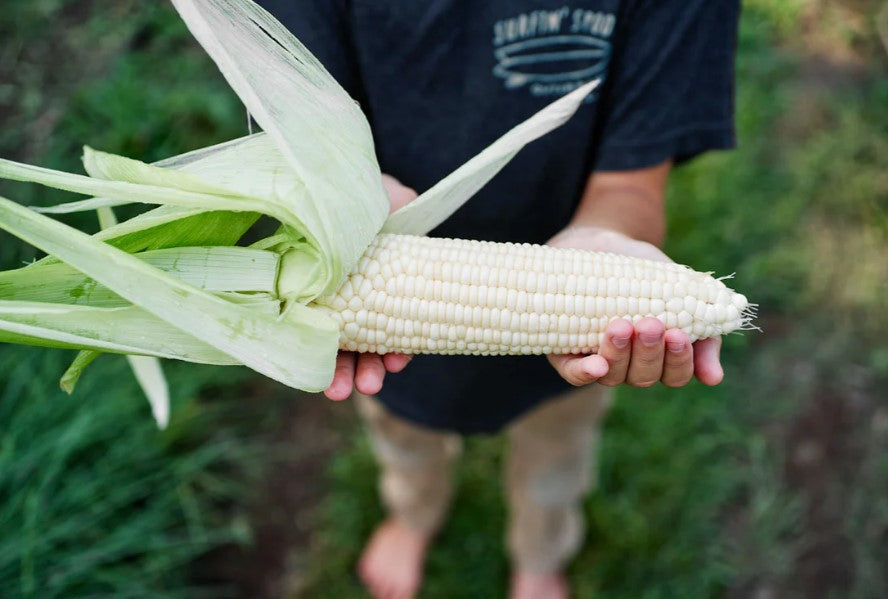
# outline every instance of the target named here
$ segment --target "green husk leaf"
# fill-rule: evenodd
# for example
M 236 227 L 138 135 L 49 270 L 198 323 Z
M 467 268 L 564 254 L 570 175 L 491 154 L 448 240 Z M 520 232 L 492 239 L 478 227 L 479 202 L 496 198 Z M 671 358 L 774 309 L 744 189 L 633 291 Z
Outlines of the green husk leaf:
M 110 208 L 132 204 L 132 201 L 112 198 L 90 198 L 90 199 L 66 203 L 50 206 L 35 206 L 31 208 L 39 213 L 48 214 L 69 214 Z
M 280 256 L 273 252 L 241 247 L 197 247 L 170 248 L 139 253 L 133 255 L 145 263 L 175 276 L 179 279 L 206 291 L 227 291 L 276 293 Z M 65 263 L 57 262 L 39 262 L 16 270 L 0 272 L 0 299 L 113 307 L 129 305 L 127 301 L 109 289 Z
M 191 31 L 214 61 L 254 118 L 263 128 L 279 153 L 306 190 L 306 204 L 313 208 L 316 218 L 305 217 L 327 270 L 324 293 L 334 292 L 377 234 L 388 214 L 389 202 L 383 187 L 369 125 L 359 107 L 327 72 L 317 59 L 287 30 L 262 8 L 246 0 L 173 0 L 174 5 Z
M 107 241 L 116 247 L 132 253 L 152 249 L 189 246 L 234 245 L 255 222 L 261 214 L 246 212 L 212 211 L 174 206 L 161 206 L 125 222 L 106 228 L 96 236 Z M 234 155 L 239 151 L 239 147 L 253 137 L 261 137 L 263 133 L 256 136 L 242 138 L 196 150 L 160 161 L 154 166 L 199 174 L 204 166 L 219 156 Z M 218 181 L 224 181 L 216 172 Z
M 322 231 L 315 206 L 305 194 L 305 188 L 274 163 L 274 153 L 266 147 L 244 148 L 244 143 L 239 154 L 241 162 L 254 163 L 260 188 L 270 193 L 259 197 L 230 195 L 216 196 L 174 187 L 163 187 L 156 185 L 144 185 L 137 181 L 107 181 L 8 161 L 0 159 L 0 177 L 42 184 L 79 193 L 108 197 L 127 197 L 140 202 L 169 204 L 201 210 L 239 209 L 265 213 L 284 223 L 296 243 L 303 239 L 313 248 L 309 255 L 323 262 L 323 267 L 314 269 L 317 279 L 312 286 L 320 292 L 332 286 L 333 270 L 337 265 L 331 261 L 336 252 L 324 250 L 336 245 L 338 240 L 330 238 L 319 241 L 312 234 L 313 229 Z M 124 174 L 145 179 L 155 183 L 162 183 L 164 176 L 171 173 L 164 169 L 123 157 L 87 149 L 88 160 L 97 171 Z M 301 211 L 309 221 L 308 225 L 295 215 Z M 191 233 L 191 228 L 178 231 L 184 237 Z M 106 231 L 114 232 L 127 223 L 123 223 Z M 176 186 L 177 180 L 173 176 L 169 183 Z M 235 157 L 231 156 L 226 158 L 226 163 Z
M 0 301 L 0 342 L 24 344 L 63 349 L 90 350 L 111 353 L 145 355 L 210 364 L 238 364 L 238 361 L 143 310 L 134 306 L 106 308 L 35 302 Z
M 297 389 L 319 391 L 327 387 L 332 377 L 338 345 L 338 327 L 332 320 L 316 310 L 296 304 L 289 305 L 281 318 L 275 318 L 244 308 L 187 284 L 79 231 L 35 213 L 4 198 L 0 198 L 0 227 L 73 266 L 134 304 L 240 362 L 267 376 Z
M 149 356 L 135 356 L 129 355 L 127 359 L 137 381 L 147 398 L 157 425 L 161 430 L 165 429 L 169 421 L 170 408 L 169 385 L 163 372 L 162 366 L 158 358 Z M 107 229 L 119 223 L 111 207 L 105 207 L 97 209 L 97 214 L 101 229 Z M 79 367 L 78 378 L 86 366 L 93 360 L 97 352 L 79 352 L 78 357 L 85 356 L 89 358 L 86 365 Z M 197 285 L 205 289 L 206 286 Z M 157 263 L 151 265 L 158 267 Z M 66 373 L 71 371 L 70 367 Z M 174 263 L 174 267 L 179 264 Z M 75 364 L 79 360 L 75 359 Z
M 175 170 L 147 164 L 143 162 L 101 152 L 85 146 L 82 159 L 85 170 L 93 178 L 113 181 L 130 182 L 218 196 L 237 196 L 242 195 L 219 184 L 207 181 L 184 170 Z
M 171 248 L 136 254 L 139 259 L 190 284 L 207 291 L 230 291 L 275 293 L 277 289 L 277 280 L 280 257 L 277 253 L 241 247 L 215 247 L 193 247 Z
M 161 206 L 96 234 L 94 238 L 105 241 L 117 248 L 130 253 L 174 247 L 195 246 L 233 246 L 255 222 L 261 215 L 253 212 L 209 211 L 171 206 Z
M 61 389 L 70 395 L 74 392 L 76 386 L 84 370 L 96 359 L 103 353 L 91 350 L 81 350 L 77 355 L 72 363 L 61 377 L 60 382 Z
M 238 188 L 225 195 L 214 196 L 182 187 L 174 187 L 181 182 L 174 177 L 169 180 L 170 187 L 160 186 L 170 171 L 123 157 L 87 149 L 85 161 L 94 172 L 134 177 L 133 181 L 108 181 L 0 160 L 0 177 L 33 182 L 99 197 L 87 205 L 91 208 L 104 197 L 125 197 L 138 202 L 170 204 L 200 210 L 248 210 L 267 214 L 282 222 L 294 246 L 308 249 L 310 258 L 320 262 L 320 267 L 311 268 L 315 278 L 309 283 L 312 293 L 308 296 L 300 290 L 295 290 L 299 301 L 307 302 L 320 294 L 335 291 L 344 276 L 343 264 L 337 260 L 344 232 L 330 236 L 325 227 L 325 213 L 331 207 L 318 204 L 308 197 L 306 187 L 294 177 L 266 136 L 253 136 L 239 145 L 237 153 L 216 152 L 193 166 L 207 176 L 222 176 L 245 167 L 252 176 L 238 178 L 234 183 Z M 118 234 L 129 222 L 131 227 L 135 219 L 107 230 Z M 250 192 L 256 195 L 234 195 L 240 192 Z M 152 184 L 142 184 L 143 180 Z
M 449 217 L 501 170 L 524 146 L 565 123 L 576 111 L 585 99 L 601 82 L 597 79 L 582 86 L 550 104 L 527 120 L 516 126 L 488 147 L 420 196 L 391 215 L 385 223 L 382 232 L 418 235 L 425 235 Z
M 128 306 L 112 310 L 78 307 L 67 310 L 65 306 L 49 303 L 0 301 L 0 342 L 20 343 L 66 349 L 89 347 L 98 348 L 94 350 L 81 350 L 61 379 L 60 385 L 68 394 L 72 393 L 83 371 L 103 352 L 116 353 L 136 352 L 143 354 L 210 364 L 230 365 L 239 364 L 227 356 L 136 307 Z M 271 316 L 279 315 L 279 301 L 266 294 L 243 294 L 231 293 L 224 296 L 230 301 Z
M 107 229 L 118 224 L 118 220 L 112 208 L 108 207 L 105 207 L 97 209 L 97 214 L 100 230 Z
M 104 180 L 0 159 L 0 177 L 18 181 L 36 183 L 54 188 L 97 197 L 87 201 L 99 201 L 92 209 L 106 205 L 100 202 L 112 202 L 116 200 L 103 200 L 103 198 L 127 198 L 129 203 L 141 203 L 176 206 L 206 210 L 254 211 L 263 212 L 262 208 L 268 208 L 271 203 L 261 198 L 246 198 L 235 195 L 217 195 L 180 189 L 170 186 L 147 185 L 122 181 Z M 137 162 L 130 159 L 106 154 L 105 159 L 110 160 Z M 146 167 L 155 168 L 163 173 L 163 169 L 141 163 Z
M 163 372 L 161 363 L 157 358 L 142 356 L 129 355 L 127 359 L 140 386 L 147 396 L 154 417 L 159 429 L 164 430 L 169 422 L 170 408 L 169 386 Z

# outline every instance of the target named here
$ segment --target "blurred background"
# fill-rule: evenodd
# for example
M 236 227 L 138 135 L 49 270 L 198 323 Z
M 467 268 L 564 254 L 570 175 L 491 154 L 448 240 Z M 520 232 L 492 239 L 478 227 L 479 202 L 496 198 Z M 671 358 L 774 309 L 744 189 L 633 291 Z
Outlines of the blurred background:
M 760 306 L 759 332 L 726 339 L 726 382 L 716 388 L 622 390 L 605 427 L 599 489 L 587 502 L 588 540 L 569 573 L 578 598 L 878 598 L 888 594 L 888 9 L 881 0 L 746 0 L 737 59 L 739 150 L 704 157 L 676 172 L 669 193 L 670 224 L 667 253 L 699 270 L 736 274 L 735 285 Z M 123 358 L 104 356 L 84 377 L 72 398 L 60 392 L 57 381 L 74 354 L 0 345 L 0 597 L 364 597 L 353 570 L 361 545 L 381 514 L 375 491 L 375 467 L 351 406 L 298 395 L 241 369 L 165 363 L 174 394 L 171 426 L 159 432 Z M 166 3 L 131 0 L 3 0 L 0 4 L 0 156 L 78 172 L 81 144 L 151 161 L 245 134 L 245 111 Z M 509 568 L 502 547 L 501 438 L 472 438 L 459 471 L 459 496 L 450 522 L 430 556 L 424 597 L 467 598 L 503 596 Z M 2 183 L 1 194 L 27 204 L 53 204 L 71 197 L 24 185 Z M 11 268 L 35 258 L 35 250 L 0 232 L 0 268 Z M 90 232 L 98 227 L 91 214 L 65 220 Z

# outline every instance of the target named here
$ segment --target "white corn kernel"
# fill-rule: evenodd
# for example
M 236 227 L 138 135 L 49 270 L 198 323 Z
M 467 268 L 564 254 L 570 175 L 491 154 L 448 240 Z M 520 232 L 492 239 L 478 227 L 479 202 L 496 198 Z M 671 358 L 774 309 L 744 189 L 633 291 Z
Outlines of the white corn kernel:
M 358 262 L 358 266 L 335 294 L 317 299 L 312 306 L 325 310 L 340 326 L 341 347 L 348 350 L 416 353 L 535 354 L 557 352 L 581 353 L 595 350 L 600 345 L 606 324 L 617 317 L 635 321 L 652 314 L 670 328 L 681 327 L 695 340 L 748 327 L 750 305 L 745 297 L 728 289 L 723 282 L 681 266 L 613 255 L 524 244 L 502 244 L 381 234 Z

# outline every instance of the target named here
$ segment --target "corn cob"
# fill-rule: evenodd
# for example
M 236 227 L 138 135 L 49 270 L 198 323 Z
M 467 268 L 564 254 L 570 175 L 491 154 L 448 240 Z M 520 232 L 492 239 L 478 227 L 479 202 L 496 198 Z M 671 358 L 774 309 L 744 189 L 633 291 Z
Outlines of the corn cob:
M 620 317 L 635 322 L 645 317 L 657 317 L 668 328 L 682 328 L 693 341 L 751 327 L 752 305 L 718 279 L 685 266 L 605 253 L 525 244 L 501 243 L 384 234 L 377 237 L 337 293 L 316 300 L 315 304 L 329 314 L 340 325 L 340 349 L 384 354 L 388 352 L 493 355 L 591 353 L 601 345 L 607 323 Z

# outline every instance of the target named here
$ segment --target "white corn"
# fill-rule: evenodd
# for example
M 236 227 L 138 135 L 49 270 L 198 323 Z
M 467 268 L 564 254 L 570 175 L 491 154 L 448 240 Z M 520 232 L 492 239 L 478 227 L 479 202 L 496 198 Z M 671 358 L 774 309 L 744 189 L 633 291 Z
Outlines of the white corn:
M 693 341 L 750 327 L 751 307 L 744 296 L 729 289 L 721 280 L 681 265 L 588 251 L 524 244 L 498 243 L 385 234 L 377 237 L 338 292 L 314 302 L 340 324 L 340 349 L 384 354 L 389 352 L 485 355 L 591 353 L 600 346 L 607 323 L 620 317 L 635 322 L 645 317 L 656 317 L 669 328 L 682 328 Z

